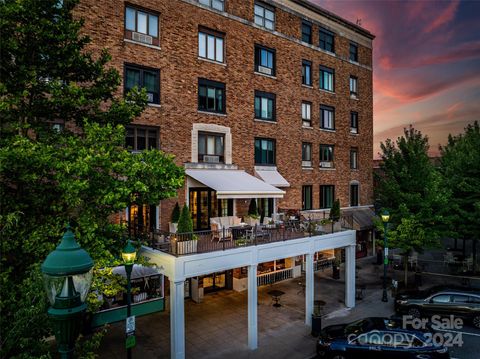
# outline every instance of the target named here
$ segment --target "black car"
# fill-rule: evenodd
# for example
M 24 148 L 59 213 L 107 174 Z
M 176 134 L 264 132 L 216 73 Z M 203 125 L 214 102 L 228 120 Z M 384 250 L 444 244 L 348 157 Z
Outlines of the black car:
M 412 295 L 407 293 L 398 295 L 395 301 L 395 311 L 400 314 L 408 314 L 415 318 L 424 317 L 430 317 L 437 315 L 442 317 L 452 315 L 457 318 L 461 318 L 472 323 L 475 327 L 480 328 L 480 293 L 474 291 L 445 290 L 432 293 L 416 293 Z
M 404 329 L 401 320 L 388 318 L 370 317 L 347 324 L 334 325 L 326 327 L 321 331 L 317 346 L 317 354 L 319 358 L 339 359 L 360 358 L 376 359 L 383 358 L 394 359 L 399 358 L 406 359 L 410 358 L 423 359 L 439 359 L 450 358 L 447 347 L 431 343 L 429 332 Z

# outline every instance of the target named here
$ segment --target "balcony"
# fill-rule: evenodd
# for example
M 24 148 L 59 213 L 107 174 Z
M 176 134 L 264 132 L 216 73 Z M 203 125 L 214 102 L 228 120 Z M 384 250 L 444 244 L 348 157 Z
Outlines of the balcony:
M 135 233 L 134 236 L 144 241 L 149 247 L 177 257 L 181 256 L 212 252 L 223 251 L 242 247 L 259 246 L 266 244 L 328 234 L 353 229 L 353 220 L 352 215 L 343 215 L 338 222 L 332 223 L 326 219 L 312 219 L 296 220 L 292 219 L 274 224 L 249 226 L 249 225 L 236 226 L 228 228 L 224 228 L 220 231 L 212 230 L 200 231 L 188 233 L 174 233 L 158 230 L 145 233 Z

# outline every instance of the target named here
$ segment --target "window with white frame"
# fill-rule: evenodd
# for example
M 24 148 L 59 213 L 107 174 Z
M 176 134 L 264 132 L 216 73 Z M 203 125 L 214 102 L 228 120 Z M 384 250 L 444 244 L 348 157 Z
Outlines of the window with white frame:
M 221 11 L 224 11 L 224 4 L 225 0 L 198 0 L 199 3 L 210 7 L 211 8 Z
M 274 8 L 263 3 L 256 2 L 254 6 L 254 22 L 258 25 L 270 30 L 274 30 L 275 24 L 275 15 Z
M 301 107 L 302 113 L 302 126 L 305 127 L 311 127 L 311 103 L 309 102 L 304 101 L 303 103 L 302 101 L 302 109 Z
M 310 143 L 304 143 L 306 142 L 302 143 L 302 167 L 312 167 L 312 144 Z
M 322 106 L 324 105 L 320 106 L 320 127 L 323 129 L 331 130 L 335 130 L 335 126 L 334 113 L 335 109 L 333 107 L 327 106 Z
M 224 35 L 207 29 L 201 28 L 198 34 L 198 45 L 199 57 L 222 63 L 224 62 Z
M 159 46 L 159 17 L 157 13 L 152 12 L 130 6 L 125 6 L 125 38 L 150 45 Z

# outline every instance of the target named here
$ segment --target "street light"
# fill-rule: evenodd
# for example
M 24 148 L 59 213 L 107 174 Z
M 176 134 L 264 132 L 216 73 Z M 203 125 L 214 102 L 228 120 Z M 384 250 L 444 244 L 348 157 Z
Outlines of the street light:
M 127 323 L 131 315 L 131 275 L 133 267 L 136 257 L 136 249 L 130 240 L 128 240 L 127 243 L 122 252 L 122 258 L 124 262 L 127 279 Z M 127 350 L 127 358 L 130 359 L 131 357 L 131 349 L 135 344 L 134 329 L 130 331 L 127 325 L 127 344 L 126 342 Z
M 80 332 L 82 324 L 82 318 L 86 308 L 85 300 L 89 290 L 92 281 L 93 269 L 93 261 L 89 254 L 79 246 L 75 239 L 74 235 L 69 226 L 67 228 L 59 245 L 46 258 L 41 267 L 44 278 L 44 283 L 47 296 L 51 305 L 48 310 L 48 314 L 53 324 L 58 349 L 61 358 L 72 358 L 75 342 Z
M 383 290 L 382 301 L 384 302 L 388 302 L 387 288 L 386 281 L 387 270 L 388 260 L 388 239 L 387 237 L 388 223 L 390 219 L 390 215 L 388 211 L 389 210 L 384 210 L 381 215 L 382 221 L 384 225 L 384 265 L 383 286 Z

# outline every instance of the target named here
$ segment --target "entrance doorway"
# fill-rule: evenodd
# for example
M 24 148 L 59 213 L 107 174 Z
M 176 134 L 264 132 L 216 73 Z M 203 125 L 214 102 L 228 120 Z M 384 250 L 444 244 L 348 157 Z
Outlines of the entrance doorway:
M 209 275 L 203 276 L 203 286 L 205 294 L 214 292 L 223 289 L 232 289 L 233 283 L 233 270 L 226 271 L 213 273 Z
M 223 199 L 217 200 L 216 193 L 213 189 L 207 188 L 191 188 L 189 191 L 189 202 L 193 223 L 194 231 L 209 230 L 210 228 L 210 218 L 220 216 L 229 216 L 233 215 L 233 199 Z

